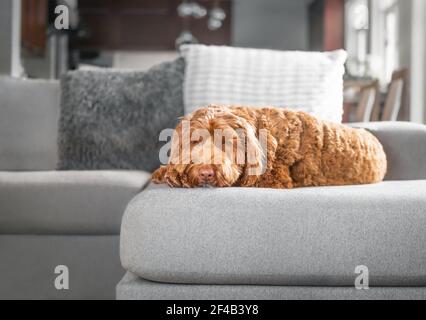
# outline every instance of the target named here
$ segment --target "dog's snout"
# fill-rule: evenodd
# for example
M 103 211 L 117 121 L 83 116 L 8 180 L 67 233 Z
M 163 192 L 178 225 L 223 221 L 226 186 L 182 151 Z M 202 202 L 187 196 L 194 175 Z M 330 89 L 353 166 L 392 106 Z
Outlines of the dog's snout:
M 205 182 L 209 182 L 214 178 L 215 174 L 213 168 L 210 166 L 204 166 L 200 168 L 198 172 L 199 178 L 200 181 Z

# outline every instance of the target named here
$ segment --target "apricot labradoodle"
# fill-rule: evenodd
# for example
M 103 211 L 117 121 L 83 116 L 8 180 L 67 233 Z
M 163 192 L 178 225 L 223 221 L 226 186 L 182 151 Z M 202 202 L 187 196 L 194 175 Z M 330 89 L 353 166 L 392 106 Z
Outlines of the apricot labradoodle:
M 370 133 L 362 129 L 355 129 L 340 124 L 319 120 L 308 113 L 275 108 L 255 108 L 235 106 L 231 107 L 211 105 L 182 118 L 175 131 L 172 141 L 169 163 L 153 173 L 152 180 L 156 183 L 166 183 L 173 187 L 228 187 L 232 186 L 247 187 L 278 188 L 286 189 L 301 187 L 361 184 L 377 183 L 384 179 L 387 168 L 386 156 L 380 142 Z

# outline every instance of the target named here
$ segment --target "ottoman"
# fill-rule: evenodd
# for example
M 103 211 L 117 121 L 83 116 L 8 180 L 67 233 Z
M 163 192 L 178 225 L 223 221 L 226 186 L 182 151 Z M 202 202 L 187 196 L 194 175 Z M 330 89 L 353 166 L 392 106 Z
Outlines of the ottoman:
M 122 299 L 340 299 L 426 299 L 426 180 L 414 181 L 388 181 L 373 185 L 282 190 L 238 188 L 216 189 L 173 189 L 163 186 L 151 185 L 128 205 L 122 224 L 120 249 L 122 266 L 129 272 L 117 287 L 117 298 Z M 368 290 L 355 290 L 355 269 L 359 266 L 366 266 L 368 271 Z
M 426 299 L 426 161 L 426 126 L 404 123 L 371 123 L 354 125 L 365 127 L 378 137 L 385 149 L 389 167 L 385 182 L 369 185 L 306 188 L 289 190 L 242 188 L 192 189 L 172 189 L 166 186 L 151 185 L 129 203 L 122 221 L 120 243 L 121 263 L 127 273 L 117 287 L 117 299 Z

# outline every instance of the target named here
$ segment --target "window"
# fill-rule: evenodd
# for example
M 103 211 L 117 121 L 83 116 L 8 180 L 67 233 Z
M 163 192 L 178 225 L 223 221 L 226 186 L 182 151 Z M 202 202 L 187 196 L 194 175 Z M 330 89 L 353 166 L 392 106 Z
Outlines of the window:
M 391 79 L 393 71 L 399 67 L 399 9 L 397 0 L 346 0 L 346 46 L 349 56 L 347 66 L 348 72 L 351 76 L 360 77 L 370 77 L 379 79 L 384 88 Z
M 397 0 L 372 0 L 370 2 L 371 6 L 371 48 L 370 67 L 372 72 L 372 76 L 379 79 L 381 83 L 384 87 L 390 82 L 393 71 L 399 68 L 399 9 Z
M 368 76 L 368 64 L 369 42 L 369 4 L 368 0 L 348 0 L 346 3 L 345 16 L 346 14 L 346 37 L 346 46 L 349 56 L 347 65 L 350 75 L 358 77 L 363 77 Z
M 384 56 L 384 61 L 383 78 L 388 82 L 391 80 L 392 74 L 394 70 L 398 68 L 399 62 L 399 52 L 398 17 L 398 13 L 397 6 L 394 4 L 388 8 L 386 8 L 384 12 L 385 19 Z

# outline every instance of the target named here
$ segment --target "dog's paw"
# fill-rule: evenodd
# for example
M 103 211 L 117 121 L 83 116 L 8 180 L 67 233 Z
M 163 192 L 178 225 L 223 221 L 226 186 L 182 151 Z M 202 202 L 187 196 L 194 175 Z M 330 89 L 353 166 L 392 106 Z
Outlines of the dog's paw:
M 167 168 L 166 166 L 162 166 L 154 172 L 151 177 L 151 181 L 156 184 L 159 184 L 166 183 L 166 176 Z

